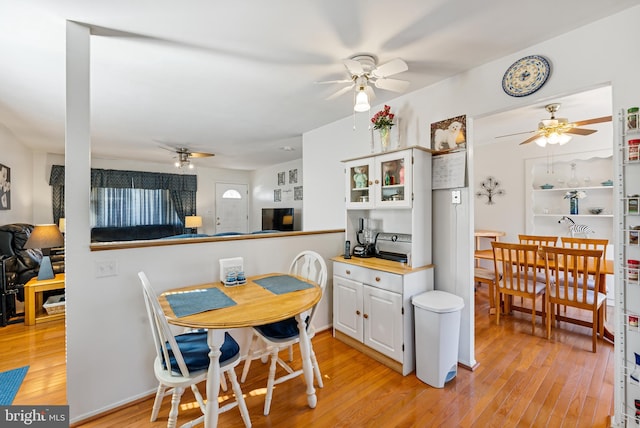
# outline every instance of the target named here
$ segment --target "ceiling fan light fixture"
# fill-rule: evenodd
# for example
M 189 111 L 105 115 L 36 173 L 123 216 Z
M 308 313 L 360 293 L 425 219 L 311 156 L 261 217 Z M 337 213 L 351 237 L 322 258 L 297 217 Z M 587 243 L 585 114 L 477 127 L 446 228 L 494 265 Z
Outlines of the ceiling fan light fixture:
M 365 86 L 360 86 L 355 99 L 354 111 L 359 112 L 364 112 L 370 110 L 370 106 L 368 96 L 365 91 Z
M 569 142 L 572 138 L 572 135 L 562 134 L 559 137 L 559 145 L 563 145 Z
M 547 145 L 547 141 L 546 137 L 542 136 L 533 141 L 537 144 L 537 145 L 541 147 L 545 147 Z

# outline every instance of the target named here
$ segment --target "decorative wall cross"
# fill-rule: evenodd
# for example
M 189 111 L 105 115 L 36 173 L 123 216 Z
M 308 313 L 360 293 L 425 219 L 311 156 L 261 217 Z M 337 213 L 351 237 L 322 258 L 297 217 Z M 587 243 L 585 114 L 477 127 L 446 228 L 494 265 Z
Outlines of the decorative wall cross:
M 486 204 L 490 205 L 495 204 L 494 197 L 500 195 L 504 195 L 505 191 L 500 188 L 500 183 L 493 177 L 489 176 L 485 181 L 481 182 L 481 190 L 475 193 L 477 197 L 486 197 L 487 199 Z

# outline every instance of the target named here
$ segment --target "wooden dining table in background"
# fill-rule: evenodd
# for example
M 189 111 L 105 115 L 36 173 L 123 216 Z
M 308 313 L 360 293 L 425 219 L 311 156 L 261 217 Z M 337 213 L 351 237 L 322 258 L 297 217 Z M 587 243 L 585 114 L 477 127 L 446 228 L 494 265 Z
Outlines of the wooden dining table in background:
M 606 295 L 607 294 L 606 285 L 606 275 L 614 275 L 614 261 L 606 258 L 601 265 L 600 272 L 599 289 L 598 291 Z M 477 260 L 493 260 L 494 256 L 493 249 L 485 249 L 481 250 L 476 250 L 473 257 Z M 604 337 L 612 342 L 613 342 L 614 338 L 613 332 L 610 331 L 605 324 L 604 329 Z M 539 256 L 536 261 L 536 266 L 541 269 L 545 269 L 545 259 Z
M 169 324 L 196 329 L 207 329 L 211 361 L 208 372 L 206 388 L 205 428 L 217 427 L 219 403 L 217 399 L 220 387 L 220 367 L 219 363 L 220 349 L 224 341 L 224 330 L 228 329 L 258 326 L 284 320 L 296 316 L 300 333 L 300 345 L 308 406 L 315 409 L 317 399 L 313 383 L 313 371 L 310 355 L 310 340 L 306 332 L 306 326 L 300 315 L 317 304 L 322 296 L 322 290 L 318 285 L 295 276 L 281 273 L 272 273 L 247 278 L 247 284 L 226 287 L 220 281 L 166 290 L 158 299 Z M 174 312 L 166 296 L 174 293 L 185 293 L 196 289 L 217 288 L 234 301 L 235 305 L 179 317 Z M 290 276 L 311 284 L 310 288 L 279 294 L 275 294 L 257 283 L 260 279 L 277 276 Z

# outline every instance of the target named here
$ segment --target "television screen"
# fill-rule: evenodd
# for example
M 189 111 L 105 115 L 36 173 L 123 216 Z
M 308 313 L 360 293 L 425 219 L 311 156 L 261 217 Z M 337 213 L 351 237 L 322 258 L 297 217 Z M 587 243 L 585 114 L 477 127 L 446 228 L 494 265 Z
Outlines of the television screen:
M 262 230 L 294 231 L 294 208 L 262 208 Z

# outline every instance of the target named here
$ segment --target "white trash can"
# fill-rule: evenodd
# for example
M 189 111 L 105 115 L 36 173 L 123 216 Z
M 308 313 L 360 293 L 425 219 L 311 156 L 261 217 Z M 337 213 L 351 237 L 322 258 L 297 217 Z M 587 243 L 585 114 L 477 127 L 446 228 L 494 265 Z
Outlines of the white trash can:
M 465 305 L 462 298 L 453 294 L 438 290 L 434 290 L 419 294 L 413 297 L 412 302 L 414 306 L 415 322 L 416 374 L 419 379 L 433 387 L 443 388 L 445 383 L 454 378 L 457 373 L 457 369 L 461 311 Z

